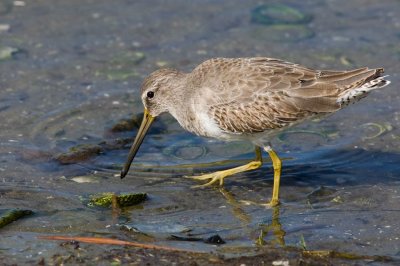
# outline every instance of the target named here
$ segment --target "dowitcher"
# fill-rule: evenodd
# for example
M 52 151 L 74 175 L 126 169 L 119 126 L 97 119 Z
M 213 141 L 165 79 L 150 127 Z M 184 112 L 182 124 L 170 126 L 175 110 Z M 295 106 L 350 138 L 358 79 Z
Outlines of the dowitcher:
M 217 182 L 222 185 L 225 177 L 238 173 L 259 168 L 262 164 L 262 149 L 268 153 L 271 158 L 274 171 L 273 191 L 270 206 L 279 204 L 279 187 L 281 172 L 281 161 L 271 146 L 270 139 L 282 130 L 316 116 L 322 116 L 335 112 L 364 97 L 372 90 L 384 87 L 391 83 L 382 76 L 383 68 L 371 69 L 366 67 L 348 71 L 314 70 L 301 65 L 270 58 L 258 57 L 256 58 L 215 58 L 203 62 L 190 73 L 184 73 L 174 69 L 162 69 L 154 72 L 144 80 L 141 89 L 141 97 L 144 107 L 144 117 L 121 174 L 121 179 L 125 176 L 150 126 L 156 117 L 165 112 L 169 112 L 183 128 L 197 135 L 228 141 L 235 140 L 247 140 L 255 145 L 255 159 L 245 165 L 204 175 L 190 177 L 197 180 L 209 181 L 201 186 L 207 186 Z

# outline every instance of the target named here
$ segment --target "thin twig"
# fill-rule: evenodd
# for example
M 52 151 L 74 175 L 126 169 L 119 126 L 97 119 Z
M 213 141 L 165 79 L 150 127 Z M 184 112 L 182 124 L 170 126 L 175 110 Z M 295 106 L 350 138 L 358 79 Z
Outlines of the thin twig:
M 59 236 L 39 236 L 38 239 L 53 240 L 76 241 L 86 243 L 97 244 L 120 245 L 132 246 L 140 248 L 149 249 L 153 249 L 169 251 L 187 252 L 194 253 L 204 253 L 202 252 L 196 251 L 176 248 L 151 244 L 144 244 L 136 242 L 125 241 L 121 240 L 108 238 L 92 237 L 79 237 Z

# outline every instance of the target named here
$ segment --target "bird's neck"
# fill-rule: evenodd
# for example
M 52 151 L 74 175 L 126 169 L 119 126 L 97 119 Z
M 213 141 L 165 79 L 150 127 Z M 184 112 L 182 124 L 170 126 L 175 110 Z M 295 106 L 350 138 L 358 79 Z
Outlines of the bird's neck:
M 193 106 L 192 104 L 194 92 L 193 90 L 193 86 L 190 85 L 188 79 L 188 74 L 182 73 L 174 79 L 170 79 L 170 90 L 168 102 L 170 103 L 168 107 L 168 112 L 178 121 L 181 126 L 187 130 L 192 131 L 187 125 L 188 121 L 190 123 L 191 119 L 194 115 L 195 110 L 193 110 Z
M 188 92 L 186 84 L 187 84 L 187 74 L 185 73 L 179 72 L 173 74 L 175 75 L 170 77 L 165 85 L 167 87 L 168 93 L 165 93 L 164 97 L 168 97 L 169 98 L 165 100 L 170 103 L 170 105 L 171 109 L 177 108 L 176 104 L 171 104 L 172 103 L 179 103 L 184 100 L 185 99 Z M 167 110 L 170 112 L 171 112 L 171 110 Z M 177 105 L 179 106 L 180 104 Z

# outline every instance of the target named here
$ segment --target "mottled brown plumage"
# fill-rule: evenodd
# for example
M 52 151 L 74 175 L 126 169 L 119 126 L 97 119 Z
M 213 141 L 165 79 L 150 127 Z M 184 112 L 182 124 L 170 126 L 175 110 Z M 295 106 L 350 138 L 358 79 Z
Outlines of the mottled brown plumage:
M 382 73 L 384 69 L 373 69 L 363 68 L 350 71 L 319 71 L 306 68 L 302 66 L 275 59 L 263 58 L 240 59 L 213 59 L 205 62 L 198 67 L 190 74 L 198 87 L 213 87 L 214 95 L 208 99 L 209 110 L 208 114 L 212 117 L 223 131 L 233 133 L 255 133 L 289 126 L 310 116 L 329 113 L 339 110 L 343 106 L 337 99 L 346 91 L 361 86 L 370 80 L 376 78 Z
M 259 57 L 255 58 L 217 58 L 206 61 L 198 66 L 190 73 L 185 73 L 170 69 L 163 69 L 152 73 L 143 83 L 141 90 L 141 96 L 145 109 L 145 116 L 137 137 L 132 147 L 128 161 L 121 175 L 125 176 L 149 126 L 155 117 L 162 113 L 167 112 L 171 113 L 185 129 L 198 135 L 225 140 L 248 140 L 256 144 L 256 160 L 244 166 L 195 178 L 201 180 L 212 179 L 207 185 L 219 181 L 222 185 L 223 177 L 239 172 L 257 168 L 261 165 L 261 157 L 260 146 L 269 153 L 273 161 L 275 171 L 274 178 L 274 191 L 271 203 L 277 204 L 278 198 L 280 167 L 280 161 L 270 146 L 269 141 L 272 136 L 281 130 L 301 122 L 306 119 L 318 115 L 322 116 L 336 111 L 364 97 L 372 90 L 383 87 L 390 83 L 381 76 L 383 72 L 382 68 L 375 69 L 363 68 L 347 71 L 314 70 L 300 65 L 276 59 Z

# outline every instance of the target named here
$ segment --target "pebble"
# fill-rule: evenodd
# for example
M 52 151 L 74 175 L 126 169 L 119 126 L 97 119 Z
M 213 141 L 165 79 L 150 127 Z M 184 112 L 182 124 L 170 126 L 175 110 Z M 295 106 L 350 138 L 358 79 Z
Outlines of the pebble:
M 98 183 L 99 181 L 92 177 L 88 176 L 76 176 L 78 177 L 73 177 L 71 180 L 78 183 Z
M 10 25 L 8 24 L 0 24 L 0 33 L 4 32 L 8 32 L 10 28 Z
M 27 4 L 23 1 L 15 1 L 13 2 L 14 6 L 18 6 L 22 7 L 26 5 Z

